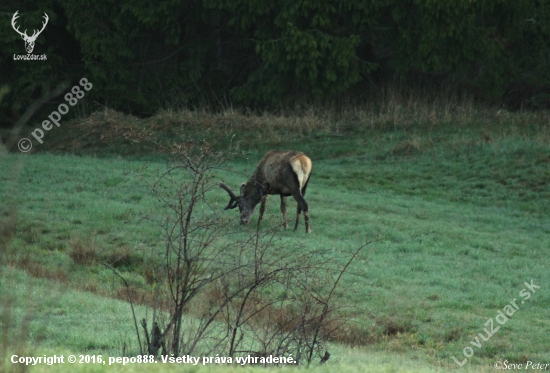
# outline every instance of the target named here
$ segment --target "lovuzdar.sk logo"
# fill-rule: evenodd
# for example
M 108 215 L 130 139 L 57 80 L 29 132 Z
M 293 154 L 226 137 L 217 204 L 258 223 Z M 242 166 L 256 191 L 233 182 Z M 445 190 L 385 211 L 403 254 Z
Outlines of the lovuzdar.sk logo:
M 16 26 L 16 21 L 18 17 L 18 11 L 16 11 L 13 16 L 11 22 L 12 28 L 21 36 L 25 43 L 26 55 L 18 55 L 14 54 L 14 60 L 46 60 L 47 58 L 45 54 L 41 55 L 36 55 L 32 54 L 35 44 L 36 40 L 45 28 L 47 24 L 49 19 L 48 15 L 44 12 L 44 21 L 40 30 L 35 29 L 31 36 L 27 35 L 27 29 L 23 32 L 19 31 L 19 26 Z

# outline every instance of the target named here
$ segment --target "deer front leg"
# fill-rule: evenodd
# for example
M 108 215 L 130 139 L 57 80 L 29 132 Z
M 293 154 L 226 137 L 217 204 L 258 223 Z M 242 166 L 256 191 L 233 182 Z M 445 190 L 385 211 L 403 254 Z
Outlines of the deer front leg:
M 258 228 L 259 228 L 261 221 L 263 217 L 265 211 L 265 207 L 266 203 L 267 195 L 263 195 L 261 199 L 260 210 L 258 224 Z
M 288 229 L 288 223 L 286 213 L 286 196 L 281 195 L 281 204 L 280 208 L 283 216 L 283 226 L 285 230 Z

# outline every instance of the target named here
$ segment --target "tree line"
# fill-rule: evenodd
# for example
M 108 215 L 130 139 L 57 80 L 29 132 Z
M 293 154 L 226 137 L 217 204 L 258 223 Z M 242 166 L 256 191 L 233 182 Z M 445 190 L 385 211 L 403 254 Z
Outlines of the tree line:
M 40 0 L 0 6 L 1 21 L 0 87 L 8 87 L 10 91 L 0 103 L 0 123 L 10 123 L 34 100 L 63 81 L 76 82 L 84 77 L 94 84 L 90 101 L 139 115 L 154 114 L 159 108 L 183 105 L 214 105 L 231 103 L 248 107 L 329 100 L 344 97 L 360 101 L 368 91 L 377 89 L 398 78 L 413 86 L 441 87 L 448 86 L 465 91 L 479 99 L 521 107 L 540 107 L 548 104 L 550 95 L 550 6 L 546 0 L 461 0 L 444 2 L 437 0 L 344 0 L 258 1 L 236 0 L 162 0 L 157 2 L 126 0 Z M 50 20 L 37 39 L 33 54 L 48 56 L 44 61 L 15 60 L 13 56 L 26 54 L 24 42 L 11 26 L 12 16 L 18 10 L 17 26 L 29 34 L 42 26 L 45 12 Z

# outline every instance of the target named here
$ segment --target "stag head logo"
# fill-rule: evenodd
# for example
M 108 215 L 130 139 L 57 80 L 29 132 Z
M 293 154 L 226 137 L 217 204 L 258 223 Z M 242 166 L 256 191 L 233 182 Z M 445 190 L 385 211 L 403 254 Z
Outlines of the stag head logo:
M 30 36 L 27 35 L 26 28 L 24 32 L 20 32 L 18 27 L 16 27 L 16 20 L 18 17 L 18 11 L 16 11 L 12 18 L 11 22 L 12 28 L 19 34 L 20 34 L 22 38 L 25 42 L 25 48 L 28 54 L 32 53 L 34 48 L 36 39 L 41 33 L 47 25 L 49 19 L 46 12 L 44 16 L 45 21 L 40 31 L 34 30 L 33 34 Z

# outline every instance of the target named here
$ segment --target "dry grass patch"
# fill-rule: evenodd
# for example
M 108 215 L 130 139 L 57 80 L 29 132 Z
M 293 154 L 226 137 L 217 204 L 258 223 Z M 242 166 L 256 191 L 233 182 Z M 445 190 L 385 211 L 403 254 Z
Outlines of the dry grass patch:
M 15 236 L 17 232 L 17 215 L 15 209 L 9 209 L 0 213 L 0 252 L 5 251 L 8 245 Z
M 67 283 L 69 279 L 66 273 L 62 269 L 56 268 L 47 268 L 43 263 L 38 263 L 32 258 L 30 254 L 25 254 L 16 259 L 16 260 L 13 264 L 18 268 L 23 270 L 30 274 L 32 277 L 39 278 L 43 278 L 54 281 L 62 283 Z
M 336 105 L 328 106 L 316 105 L 259 112 L 229 106 L 225 110 L 197 109 L 161 110 L 152 117 L 142 119 L 106 108 L 93 113 L 88 118 L 72 121 L 70 131 L 57 131 L 43 148 L 56 151 L 85 151 L 112 154 L 167 154 L 173 144 L 188 141 L 202 142 L 207 141 L 223 148 L 249 148 L 251 143 L 256 147 L 274 147 L 291 142 L 326 136 L 354 136 L 373 130 L 406 131 L 420 127 L 458 129 L 473 125 L 483 129 L 480 133 L 481 142 L 494 142 L 498 136 L 514 135 L 502 133 L 513 128 L 522 133 L 531 131 L 534 126 L 539 126 L 538 131 L 541 142 L 550 139 L 550 111 L 524 112 L 509 112 L 497 107 L 488 107 L 477 104 L 468 96 L 459 96 L 450 92 L 439 94 L 415 91 L 402 87 L 389 87 L 379 91 L 369 100 L 361 104 Z M 416 153 L 423 145 L 410 139 L 409 143 L 398 144 L 394 152 L 408 154 Z
M 117 247 L 110 250 L 105 250 L 98 256 L 98 260 L 107 265 L 113 268 L 126 267 L 138 266 L 142 264 L 142 260 L 141 256 L 128 246 L 121 247 Z
M 78 236 L 70 239 L 69 242 L 70 249 L 69 253 L 69 257 L 77 264 L 82 265 L 89 266 L 95 263 L 97 259 L 97 251 L 94 242 L 93 238 L 85 239 Z

